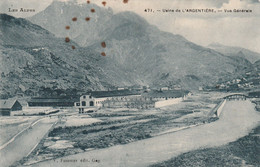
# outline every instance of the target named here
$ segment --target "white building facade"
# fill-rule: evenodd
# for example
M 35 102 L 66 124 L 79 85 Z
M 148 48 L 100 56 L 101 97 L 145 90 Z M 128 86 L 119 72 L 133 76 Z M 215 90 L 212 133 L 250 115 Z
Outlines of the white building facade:
M 95 111 L 102 107 L 113 108 L 123 108 L 121 107 L 132 108 L 144 109 L 153 108 L 158 108 L 170 105 L 176 104 L 186 99 L 186 97 L 190 95 L 190 93 L 184 93 L 176 95 L 176 92 L 168 92 L 168 90 L 165 94 L 165 92 L 156 92 L 153 94 L 148 95 L 134 94 L 116 94 L 115 92 L 109 93 L 111 92 L 103 92 L 94 94 L 96 93 L 91 94 L 91 93 L 81 96 L 79 102 L 75 102 L 74 105 L 80 113 L 91 112 Z
M 112 105 L 106 105 L 111 103 L 108 102 L 113 101 L 126 101 L 126 102 L 130 100 L 131 99 L 136 99 L 139 97 L 141 97 L 141 95 L 131 95 L 119 96 L 101 97 L 95 97 L 90 94 L 88 94 L 80 97 L 80 102 L 76 102 L 74 103 L 74 107 L 78 109 L 79 113 L 84 113 L 89 111 L 93 111 L 98 109 L 102 107 L 116 107 L 116 105 L 110 106 Z

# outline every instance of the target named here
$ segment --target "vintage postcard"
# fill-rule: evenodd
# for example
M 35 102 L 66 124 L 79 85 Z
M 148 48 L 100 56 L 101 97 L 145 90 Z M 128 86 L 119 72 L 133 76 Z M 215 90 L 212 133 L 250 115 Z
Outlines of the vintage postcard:
M 260 25 L 260 0 L 104 0 L 0 0 L 0 167 L 7 167 L 209 167 L 260 166 Z

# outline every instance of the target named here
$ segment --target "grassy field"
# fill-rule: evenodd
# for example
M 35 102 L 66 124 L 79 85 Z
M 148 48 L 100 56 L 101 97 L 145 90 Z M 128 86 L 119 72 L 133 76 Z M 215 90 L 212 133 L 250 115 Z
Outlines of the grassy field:
M 89 150 L 105 148 L 115 145 L 124 144 L 148 138 L 168 132 L 180 128 L 203 124 L 214 121 L 216 118 L 209 118 L 207 115 L 219 100 L 219 96 L 223 96 L 219 93 L 218 96 L 212 96 L 212 94 L 204 94 L 202 95 L 195 95 L 178 104 L 160 109 L 136 110 L 138 109 L 103 109 L 96 112 L 88 114 L 90 118 L 95 119 L 100 121 L 95 122 L 81 126 L 66 126 L 66 120 L 70 120 L 70 116 L 65 118 L 48 134 L 48 137 L 43 139 L 38 146 L 30 156 L 21 162 L 32 162 L 55 158 L 87 151 Z M 52 146 L 58 143 L 70 143 L 67 148 L 64 144 L 58 148 Z M 86 117 L 86 115 L 82 115 L 82 117 Z

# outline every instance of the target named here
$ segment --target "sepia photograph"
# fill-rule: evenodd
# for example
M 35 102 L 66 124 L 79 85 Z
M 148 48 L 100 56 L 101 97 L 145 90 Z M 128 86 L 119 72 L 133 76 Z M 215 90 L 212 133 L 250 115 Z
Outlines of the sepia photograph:
M 260 167 L 260 161 L 260 0 L 84 0 L 0 0 L 0 167 Z

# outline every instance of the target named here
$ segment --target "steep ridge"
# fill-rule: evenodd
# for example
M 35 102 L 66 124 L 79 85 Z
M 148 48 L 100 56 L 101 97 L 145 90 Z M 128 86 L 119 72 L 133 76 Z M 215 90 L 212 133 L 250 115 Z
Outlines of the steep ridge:
M 100 90 L 121 86 L 131 86 L 135 85 L 156 87 L 156 88 L 165 86 L 174 87 L 180 87 L 184 89 L 198 89 L 199 86 L 214 85 L 220 79 L 223 81 L 243 75 L 246 71 L 254 66 L 243 57 L 227 56 L 214 50 L 197 45 L 189 41 L 181 36 L 161 31 L 156 27 L 150 24 L 143 18 L 132 12 L 122 12 L 114 15 L 111 8 L 106 9 L 93 4 L 80 5 L 69 2 L 61 2 L 55 1 L 43 11 L 30 18 L 35 24 L 25 19 L 17 18 L 3 14 L 0 15 L 1 78 L 1 91 L 8 95 L 14 95 L 18 93 L 24 93 L 28 95 L 32 95 L 36 94 L 43 89 L 75 89 L 81 91 L 85 91 L 89 89 Z M 65 37 L 71 37 L 70 42 L 65 43 Z M 105 49 L 100 45 L 103 42 L 107 43 Z M 87 16 L 91 17 L 89 21 L 84 20 Z M 77 17 L 77 21 L 72 21 L 72 17 Z M 65 30 L 65 26 L 70 26 L 69 30 Z M 107 56 L 100 56 L 103 51 Z M 71 49 L 72 44 L 77 49 Z M 95 9 L 94 13 L 90 12 L 91 9 Z
M 228 56 L 233 56 L 245 58 L 251 62 L 251 63 L 255 63 L 256 61 L 260 60 L 260 53 L 254 52 L 247 49 L 241 48 L 242 47 L 237 47 L 225 46 L 218 43 L 213 43 L 208 46 L 208 47 L 217 51 Z

